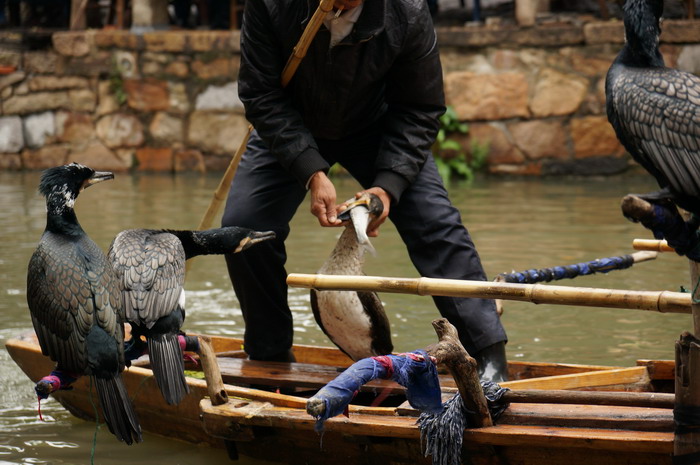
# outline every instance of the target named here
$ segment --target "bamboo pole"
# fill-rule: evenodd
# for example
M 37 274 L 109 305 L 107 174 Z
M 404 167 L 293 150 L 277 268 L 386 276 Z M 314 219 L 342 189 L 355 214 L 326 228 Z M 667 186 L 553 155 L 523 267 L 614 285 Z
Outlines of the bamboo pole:
M 402 278 L 388 277 L 306 274 L 290 274 L 287 279 L 287 285 L 295 287 L 310 288 L 318 290 L 354 290 L 457 297 L 469 297 L 523 301 L 535 303 L 604 307 L 656 311 L 664 313 L 690 313 L 690 294 L 667 291 L 636 291 L 530 284 L 503 283 L 490 281 L 475 281 L 429 278 Z
M 669 246 L 666 240 L 634 239 L 632 245 L 635 250 L 645 251 L 668 252 L 675 252 L 675 249 Z
M 321 0 L 317 9 L 312 16 L 287 62 L 281 74 L 281 83 L 282 87 L 286 87 L 300 64 L 325 17 L 331 10 L 335 0 Z M 201 230 L 210 228 L 222 202 L 226 199 L 232 181 L 234 177 L 243 154 L 246 148 L 249 137 L 254 127 L 250 124 L 239 147 L 227 168 L 215 192 L 208 208 L 199 225 L 199 229 Z

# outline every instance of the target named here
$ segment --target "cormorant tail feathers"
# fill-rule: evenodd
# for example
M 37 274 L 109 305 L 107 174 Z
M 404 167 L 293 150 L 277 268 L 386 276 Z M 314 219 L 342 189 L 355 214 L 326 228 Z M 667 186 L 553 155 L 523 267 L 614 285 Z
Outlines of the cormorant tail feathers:
M 142 442 L 142 437 L 141 428 L 137 416 L 127 392 L 120 374 L 116 374 L 113 378 L 92 377 L 94 378 L 102 409 L 105 420 L 109 429 L 118 439 L 130 446 L 133 442 Z
M 171 405 L 177 405 L 189 391 L 189 390 L 184 374 L 184 364 L 182 351 L 176 334 L 166 333 L 168 334 L 154 334 L 148 337 L 149 356 L 151 360 L 151 365 L 156 381 L 163 396 L 167 403 Z

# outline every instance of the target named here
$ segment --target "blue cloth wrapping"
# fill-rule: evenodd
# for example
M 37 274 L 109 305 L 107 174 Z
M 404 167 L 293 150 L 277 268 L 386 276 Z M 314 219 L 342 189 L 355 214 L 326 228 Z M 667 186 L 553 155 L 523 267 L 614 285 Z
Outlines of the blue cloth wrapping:
M 430 358 L 425 351 L 419 350 L 407 354 L 391 355 L 376 357 L 365 358 L 353 364 L 332 381 L 318 391 L 311 399 L 322 399 L 325 405 L 325 409 L 323 415 L 316 417 L 315 431 L 319 432 L 323 430 L 323 425 L 326 420 L 342 413 L 352 400 L 362 385 L 377 378 L 392 379 L 407 389 L 406 396 L 412 407 L 422 411 L 437 412 L 442 411 L 441 392 L 435 363 Z
M 536 269 L 531 269 L 527 271 L 501 274 L 505 279 L 506 282 L 514 283 L 529 284 L 540 282 L 548 282 L 553 280 L 570 279 L 577 276 L 588 275 L 596 273 L 606 273 L 613 270 L 625 269 L 631 266 L 634 262 L 633 258 L 629 255 L 608 257 L 566 266 L 558 266 L 550 268 Z

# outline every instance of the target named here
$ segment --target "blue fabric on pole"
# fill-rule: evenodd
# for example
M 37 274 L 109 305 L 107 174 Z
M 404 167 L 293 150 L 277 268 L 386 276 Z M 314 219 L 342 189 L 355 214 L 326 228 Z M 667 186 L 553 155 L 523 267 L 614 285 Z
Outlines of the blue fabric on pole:
M 352 400 L 362 385 L 377 378 L 392 379 L 407 389 L 406 396 L 412 407 L 422 411 L 438 412 L 442 410 L 441 394 L 435 362 L 422 350 L 404 354 L 365 358 L 353 364 L 332 381 L 318 391 L 311 399 L 322 399 L 325 405 L 324 413 L 316 418 L 315 430 L 319 432 L 323 430 L 323 425 L 326 420 L 342 413 Z
M 588 275 L 596 273 L 605 273 L 615 270 L 628 268 L 635 262 L 631 255 L 623 255 L 625 256 L 609 257 L 595 260 L 566 266 L 558 266 L 550 268 L 532 269 L 526 271 L 500 274 L 509 283 L 531 284 L 542 282 L 548 282 L 553 280 L 570 279 L 577 276 Z

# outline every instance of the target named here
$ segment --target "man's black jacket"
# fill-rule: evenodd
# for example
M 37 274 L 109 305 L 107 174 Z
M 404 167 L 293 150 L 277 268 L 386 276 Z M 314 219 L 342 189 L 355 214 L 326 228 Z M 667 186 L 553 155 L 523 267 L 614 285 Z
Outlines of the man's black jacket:
M 378 124 L 382 135 L 382 144 L 376 161 L 377 175 L 373 185 L 384 188 L 397 201 L 405 188 L 414 180 L 427 157 L 439 126 L 438 117 L 444 110 L 442 73 L 433 25 L 425 0 L 365 0 L 363 9 L 352 33 L 337 45 L 329 50 L 330 32 L 322 26 L 288 86 L 283 89 L 280 80 L 281 73 L 308 21 L 318 5 L 317 0 L 247 0 L 241 36 L 241 67 L 239 77 L 239 95 L 246 108 L 246 116 L 266 144 L 288 170 L 303 184 L 318 170 L 328 170 L 328 163 L 320 156 L 315 139 L 340 140 Z

